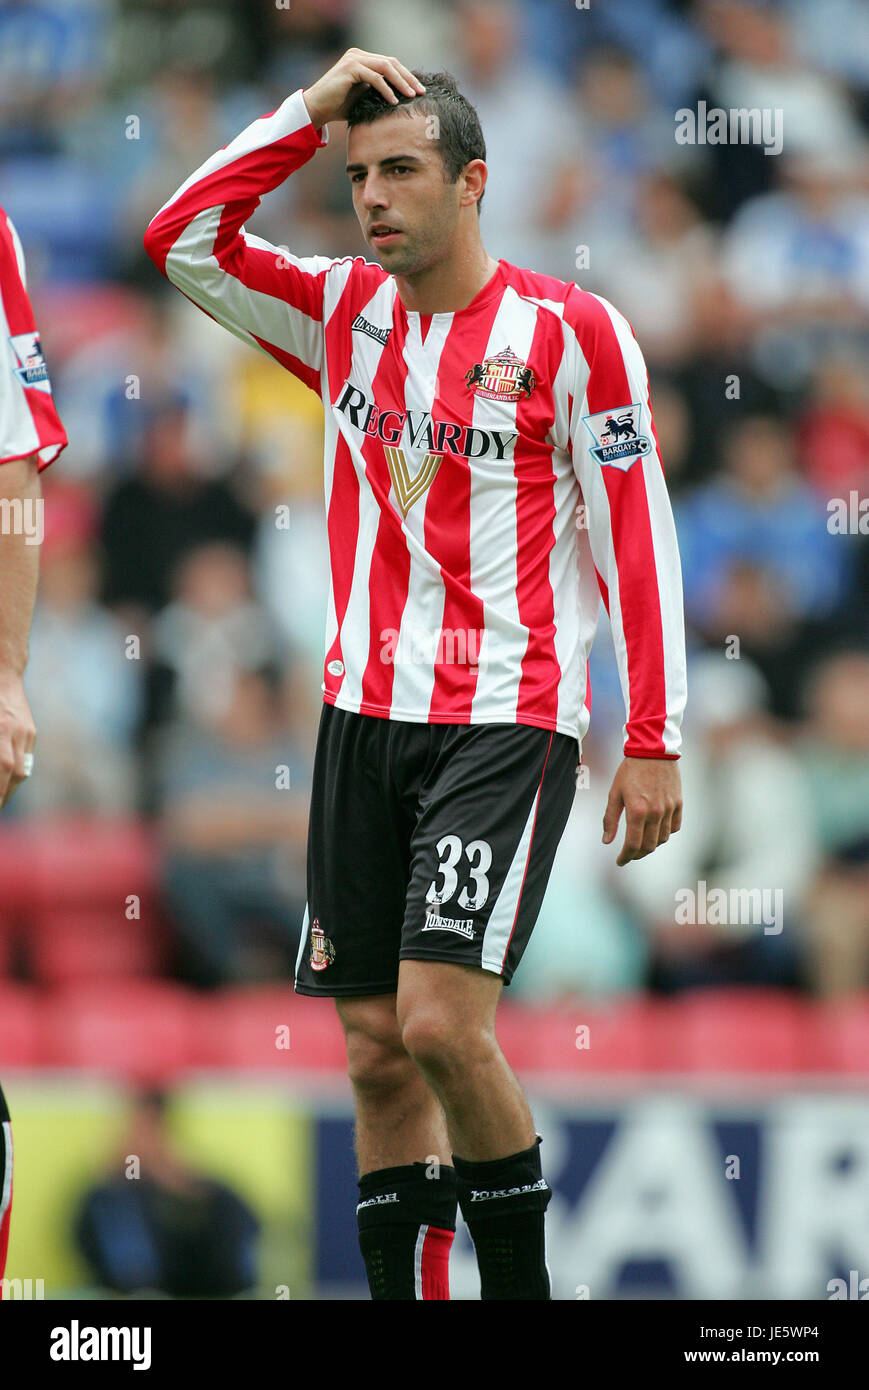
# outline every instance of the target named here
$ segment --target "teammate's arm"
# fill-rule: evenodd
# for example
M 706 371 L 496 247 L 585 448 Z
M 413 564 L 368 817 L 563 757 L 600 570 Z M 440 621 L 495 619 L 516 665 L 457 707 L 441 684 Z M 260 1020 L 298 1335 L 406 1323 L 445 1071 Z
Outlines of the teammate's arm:
M 22 525 L 16 523 L 41 495 L 37 454 L 5 463 L 0 469 L 0 513 L 4 521 L 0 529 L 0 726 L 0 806 L 5 805 L 26 775 L 24 760 L 33 750 L 37 733 L 23 685 L 23 676 L 28 657 L 28 641 L 38 580 L 39 550 Z
M 612 783 L 603 822 L 603 843 L 613 842 L 623 810 L 626 818 L 626 837 L 617 860 L 619 867 L 648 855 L 681 827 L 682 801 L 678 763 L 681 721 L 685 700 L 685 651 L 681 572 L 676 533 L 650 408 L 648 378 L 643 357 L 629 324 L 607 300 L 578 291 L 564 315 L 579 351 L 576 361 L 570 428 L 572 462 L 583 492 L 589 540 L 603 600 L 609 614 L 626 711 L 624 759 Z M 602 441 L 620 440 L 619 427 L 624 431 L 625 451 L 609 450 Z
M 324 300 L 327 273 L 340 263 L 321 256 L 303 258 L 245 231 L 243 223 L 252 216 L 263 196 L 280 185 L 328 142 L 327 120 L 339 118 L 355 85 L 365 81 L 388 91 L 387 77 L 414 92 L 420 84 L 396 60 L 352 49 L 310 89 L 296 91 L 274 111 L 258 119 L 194 172 L 152 219 L 144 235 L 144 247 L 159 270 L 192 301 L 241 340 L 269 354 L 319 394 L 324 352 Z M 345 273 L 349 273 L 350 258 L 344 259 Z
M 49 465 L 67 445 L 67 437 L 55 408 L 50 383 L 26 287 L 26 272 L 22 246 L 11 221 L 0 207 L 0 451 L 0 806 L 5 805 L 26 775 L 25 760 L 32 753 L 36 736 L 33 718 L 22 682 L 28 656 L 28 643 L 38 579 L 41 493 L 40 471 Z

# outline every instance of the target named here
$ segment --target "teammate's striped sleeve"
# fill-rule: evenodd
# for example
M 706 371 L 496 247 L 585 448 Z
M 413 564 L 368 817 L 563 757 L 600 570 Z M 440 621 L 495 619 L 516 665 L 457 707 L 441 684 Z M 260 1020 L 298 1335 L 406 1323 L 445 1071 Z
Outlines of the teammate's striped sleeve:
M 0 1280 L 4 1277 L 8 1248 L 13 1187 L 13 1141 L 9 1114 L 4 1094 L 0 1087 Z M 0 1283 L 0 1299 L 2 1299 L 3 1287 Z
M 564 306 L 568 348 L 576 352 L 570 408 L 570 436 L 573 465 L 582 490 L 591 551 L 601 593 L 610 618 L 626 713 L 624 753 L 629 757 L 677 757 L 681 746 L 680 730 L 686 695 L 685 644 L 681 566 L 674 523 L 650 403 L 648 376 L 643 356 L 629 323 L 605 298 L 576 289 Z
M 321 256 L 303 258 L 245 231 L 243 224 L 255 211 L 263 195 L 273 190 L 328 142 L 328 129 L 313 127 L 300 89 L 274 111 L 256 120 L 192 174 L 152 219 L 144 235 L 144 247 L 159 270 L 194 303 L 242 340 L 267 352 L 319 394 L 324 350 L 323 312 L 326 274 L 332 265 L 344 264 L 349 275 L 352 258 L 340 262 Z
M 4 210 L 0 208 L 0 349 L 4 357 L 0 369 L 0 464 L 36 454 L 40 471 L 52 463 L 69 442 L 57 412 L 31 304 L 26 290 L 26 272 L 23 251 L 14 225 Z

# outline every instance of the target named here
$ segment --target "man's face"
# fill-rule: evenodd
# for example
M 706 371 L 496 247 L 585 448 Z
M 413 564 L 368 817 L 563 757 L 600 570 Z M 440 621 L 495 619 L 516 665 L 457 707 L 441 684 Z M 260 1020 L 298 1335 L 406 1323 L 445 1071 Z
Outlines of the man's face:
M 458 225 L 460 184 L 447 184 L 437 141 L 428 137 L 429 119 L 423 113 L 400 112 L 349 130 L 347 163 L 355 210 L 367 242 L 385 269 L 393 274 L 410 275 L 428 268 L 447 255 Z M 393 229 L 393 234 L 378 236 L 378 227 Z

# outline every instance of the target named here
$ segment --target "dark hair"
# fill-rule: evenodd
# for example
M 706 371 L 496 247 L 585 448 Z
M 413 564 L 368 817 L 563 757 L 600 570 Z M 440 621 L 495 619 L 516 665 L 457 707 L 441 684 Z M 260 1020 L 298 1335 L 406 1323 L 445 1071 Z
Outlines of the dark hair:
M 382 93 L 365 84 L 350 106 L 347 118 L 348 128 L 373 122 L 403 107 L 410 107 L 412 112 L 437 117 L 439 134 L 437 143 L 444 167 L 447 182 L 454 183 L 469 162 L 476 159 L 486 160 L 486 146 L 476 109 L 459 91 L 453 77 L 447 72 L 430 73 L 413 69 L 414 74 L 427 89 L 424 94 L 411 97 L 393 88 L 399 99 L 398 104 L 391 104 Z M 478 214 L 483 196 L 482 192 L 477 202 Z

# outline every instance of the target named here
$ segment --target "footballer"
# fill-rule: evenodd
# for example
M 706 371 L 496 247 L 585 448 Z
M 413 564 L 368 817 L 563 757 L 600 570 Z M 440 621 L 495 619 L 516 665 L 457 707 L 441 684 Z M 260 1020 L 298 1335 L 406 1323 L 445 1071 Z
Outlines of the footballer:
M 483 244 L 481 214 L 487 178 L 486 146 L 476 113 L 448 74 L 412 71 L 397 58 L 350 48 L 328 72 L 252 124 L 193 173 L 152 219 L 145 248 L 161 272 L 194 303 L 244 342 L 268 354 L 320 396 L 325 418 L 324 491 L 331 573 L 309 830 L 307 899 L 295 976 L 297 993 L 333 998 L 343 1027 L 355 1104 L 359 1240 L 373 1300 L 447 1300 L 449 1253 L 460 1209 L 475 1245 L 483 1300 L 549 1300 L 544 1221 L 550 1195 L 530 1107 L 495 1038 L 495 1009 L 527 946 L 572 803 L 589 713 L 586 667 L 602 599 L 609 613 L 625 703 L 624 756 L 608 795 L 603 839 L 611 844 L 625 815 L 619 866 L 652 853 L 680 826 L 679 732 L 686 694 L 680 563 L 642 354 L 628 322 L 609 301 L 558 278 L 496 258 Z M 262 197 L 313 159 L 337 121 L 347 122 L 346 171 L 352 202 L 371 256 L 297 256 L 245 230 Z

